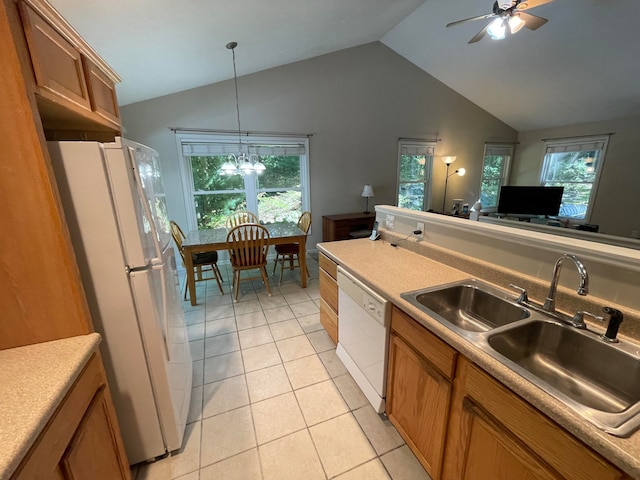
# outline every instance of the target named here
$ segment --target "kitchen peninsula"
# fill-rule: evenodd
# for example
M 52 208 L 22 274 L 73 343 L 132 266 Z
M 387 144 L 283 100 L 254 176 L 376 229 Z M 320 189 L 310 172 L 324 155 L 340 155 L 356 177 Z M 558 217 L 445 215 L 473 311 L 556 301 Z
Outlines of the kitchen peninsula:
M 532 468 L 567 478 L 640 478 L 640 433 L 636 432 L 628 438 L 618 438 L 603 432 L 579 416 L 562 403 L 527 381 L 502 363 L 481 351 L 472 343 L 436 321 L 401 297 L 401 293 L 470 278 L 479 278 L 508 291 L 508 283 L 522 284 L 523 280 L 535 299 L 549 286 L 547 282 L 438 247 L 404 239 L 407 235 L 382 230 L 382 240 L 372 241 L 365 239 L 318 244 L 320 253 L 344 268 L 395 305 L 391 333 L 408 345 L 406 352 L 422 364 L 429 364 L 411 343 L 418 335 L 425 335 L 453 353 L 457 366 L 453 368 L 453 378 L 449 379 L 433 366 L 427 368 L 427 377 L 438 378 L 445 391 L 442 395 L 445 414 L 440 428 L 447 432 L 434 450 L 421 451 L 420 441 L 404 431 L 402 420 L 394 420 L 393 411 L 390 417 L 425 467 L 434 478 L 454 479 L 474 453 L 480 459 L 488 440 L 494 441 L 502 432 L 508 432 L 502 439 L 512 443 L 506 451 L 512 451 L 518 468 Z M 573 308 L 585 309 L 603 305 L 604 300 L 592 296 L 576 298 L 564 288 L 562 309 L 573 312 Z M 457 447 L 466 443 L 459 436 L 461 432 L 471 435 L 467 429 L 476 419 L 480 427 L 472 432 L 489 432 L 466 457 Z M 412 325 L 413 335 L 405 336 L 393 330 L 398 318 Z M 481 392 L 491 392 L 491 403 L 484 404 L 473 391 L 473 385 L 482 385 Z M 394 366 L 390 364 L 387 402 L 394 402 L 391 382 Z M 638 312 L 624 307 L 629 323 L 638 322 Z M 500 411 L 493 411 L 489 405 L 497 400 L 501 401 Z M 462 408 L 462 403 L 475 406 L 469 412 Z M 426 424 L 424 431 L 438 429 Z M 413 384 L 408 378 L 406 385 Z

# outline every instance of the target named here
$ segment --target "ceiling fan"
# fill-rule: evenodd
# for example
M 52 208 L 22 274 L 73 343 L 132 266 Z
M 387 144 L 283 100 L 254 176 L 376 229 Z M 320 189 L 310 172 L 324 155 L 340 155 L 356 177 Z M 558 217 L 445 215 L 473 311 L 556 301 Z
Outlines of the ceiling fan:
M 446 27 L 450 27 L 471 21 L 493 18 L 494 20 L 489 23 L 479 32 L 469 40 L 469 44 L 477 42 L 480 40 L 488 33 L 492 39 L 502 39 L 509 35 L 514 34 L 525 26 L 531 30 L 536 30 L 549 20 L 526 12 L 525 11 L 551 2 L 554 0 L 496 0 L 493 5 L 492 13 L 473 17 L 453 22 L 446 25 Z

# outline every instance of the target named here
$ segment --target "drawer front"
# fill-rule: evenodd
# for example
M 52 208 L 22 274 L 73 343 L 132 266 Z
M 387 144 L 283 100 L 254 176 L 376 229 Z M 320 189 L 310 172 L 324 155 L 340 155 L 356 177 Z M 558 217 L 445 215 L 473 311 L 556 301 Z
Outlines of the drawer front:
M 334 279 L 337 280 L 337 264 L 332 260 L 324 254 L 320 253 L 319 256 L 319 266 Z
M 455 367 L 457 352 L 439 339 L 401 310 L 393 306 L 391 328 L 411 346 L 428 360 L 448 378 L 452 379 L 455 371 Z
M 320 303 L 320 321 L 323 326 L 334 343 L 338 344 L 338 317 L 334 310 L 323 300 L 321 298 Z
M 336 281 L 328 274 L 324 270 L 320 269 L 319 272 L 319 283 L 320 297 L 332 308 L 334 312 L 338 313 L 338 286 Z

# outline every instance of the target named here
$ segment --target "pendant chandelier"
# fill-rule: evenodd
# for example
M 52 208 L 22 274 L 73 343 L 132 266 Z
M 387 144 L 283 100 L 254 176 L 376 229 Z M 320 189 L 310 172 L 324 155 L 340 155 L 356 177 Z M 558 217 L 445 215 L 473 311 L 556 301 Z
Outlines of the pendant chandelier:
M 233 59 L 235 92 L 236 98 L 236 104 L 238 131 L 238 154 L 229 154 L 226 160 L 221 167 L 221 175 L 230 175 L 239 174 L 244 176 L 253 172 L 259 174 L 266 170 L 265 165 L 260 160 L 257 154 L 249 154 L 249 145 L 246 145 L 246 153 L 241 140 L 241 129 L 238 92 L 237 77 L 235 54 L 235 49 L 238 45 L 237 42 L 231 42 L 226 45 L 226 48 L 231 50 Z

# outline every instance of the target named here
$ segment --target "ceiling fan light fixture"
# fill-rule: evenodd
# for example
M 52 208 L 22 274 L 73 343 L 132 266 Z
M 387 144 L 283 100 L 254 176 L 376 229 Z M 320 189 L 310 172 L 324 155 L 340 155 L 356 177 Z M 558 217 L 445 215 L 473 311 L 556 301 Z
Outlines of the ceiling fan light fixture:
M 493 20 L 487 29 L 487 32 L 491 38 L 491 39 L 496 40 L 505 39 L 506 29 L 503 18 L 501 17 Z
M 525 22 L 521 19 L 519 14 L 513 14 L 509 19 L 508 21 L 509 27 L 511 34 L 515 34 L 523 28 L 525 24 Z

